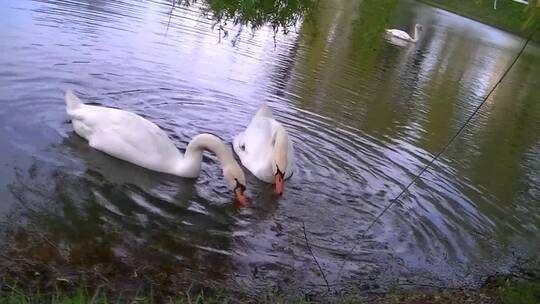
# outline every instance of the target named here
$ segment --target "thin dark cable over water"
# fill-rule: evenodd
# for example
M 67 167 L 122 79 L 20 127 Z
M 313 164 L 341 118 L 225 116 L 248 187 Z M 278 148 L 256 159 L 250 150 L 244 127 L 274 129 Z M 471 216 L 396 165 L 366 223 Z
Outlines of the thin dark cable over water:
M 171 20 L 175 6 L 176 2 L 176 0 L 173 0 L 172 3 L 171 11 L 169 12 L 169 16 L 167 24 L 165 36 L 164 36 L 166 39 L 170 25 Z
M 314 254 L 309 242 L 307 235 L 304 221 L 302 221 L 304 238 L 305 240 L 306 246 L 309 252 L 318 268 L 323 278 L 326 285 L 328 291 L 330 291 L 330 286 L 323 269 L 318 261 L 318 260 Z
M 505 71 L 497 82 L 491 89 L 479 105 L 475 108 L 473 112 L 459 129 L 450 139 L 446 144 L 428 163 L 409 183 L 395 198 L 391 200 L 389 204 L 383 209 L 361 234 L 360 239 L 364 238 L 366 234 L 385 213 L 407 192 L 410 187 L 418 181 L 423 173 L 429 169 L 434 162 L 440 157 L 468 125 L 481 108 L 506 76 L 521 56 L 530 41 L 535 34 L 538 28 L 538 25 L 528 37 L 520 50 L 512 62 Z M 340 266 L 336 278 L 336 282 L 340 279 L 342 270 L 348 259 L 344 259 Z M 358 247 L 359 243 L 358 240 L 351 249 L 347 252 L 346 257 L 347 257 Z

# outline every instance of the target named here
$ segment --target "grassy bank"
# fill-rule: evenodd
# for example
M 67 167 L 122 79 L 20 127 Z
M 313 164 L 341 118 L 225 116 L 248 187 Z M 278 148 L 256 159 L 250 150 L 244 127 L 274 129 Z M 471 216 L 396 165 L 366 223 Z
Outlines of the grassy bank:
M 460 303 L 540 304 L 540 261 L 537 257 L 517 258 L 515 265 L 509 265 L 510 272 L 504 276 L 491 276 L 482 281 L 482 289 L 447 289 L 435 287 L 424 289 L 412 286 L 406 289 L 399 285 L 383 293 L 374 294 L 372 290 L 357 291 L 353 289 L 325 292 L 324 288 L 306 291 L 285 288 L 285 290 L 268 289 L 264 291 L 249 289 L 234 280 L 210 280 L 206 274 L 201 274 L 195 269 L 188 269 L 174 259 L 168 260 L 149 246 L 134 244 L 134 248 L 126 247 L 121 257 L 109 254 L 98 262 L 93 257 L 103 251 L 95 249 L 88 243 L 83 251 L 68 248 L 54 239 L 52 235 L 44 235 L 42 231 L 24 230 L 10 231 L 6 229 L 8 242 L 0 242 L 0 304 L 23 303 L 157 303 L 184 303 L 188 304 L 235 303 L 271 304 L 288 303 L 304 304 L 311 303 L 332 303 L 336 304 L 357 303 L 373 304 L 428 303 L 437 304 Z M 349 282 L 348 286 L 355 286 L 354 282 Z M 270 287 L 276 282 L 268 281 Z M 138 252 L 139 257 L 130 251 Z
M 156 297 L 151 290 L 145 293 L 124 297 L 120 294 L 113 294 L 102 292 L 99 288 L 93 291 L 80 288 L 70 292 L 38 293 L 28 293 L 14 286 L 4 283 L 0 292 L 0 304 L 31 303 L 73 304 L 92 303 L 150 303 L 193 304 L 242 303 L 255 303 L 268 304 L 291 303 L 298 304 L 321 303 L 343 304 L 354 303 L 388 304 L 411 303 L 427 303 L 438 304 L 461 303 L 471 303 L 480 304 L 484 303 L 517 304 L 533 304 L 540 303 L 540 282 L 512 282 L 503 280 L 497 284 L 474 290 L 443 290 L 435 291 L 413 290 L 396 290 L 383 294 L 373 294 L 367 295 L 352 293 L 341 295 L 328 296 L 323 298 L 300 296 L 295 297 L 286 296 L 274 291 L 269 291 L 259 297 L 243 297 L 221 290 L 216 290 L 205 293 L 201 291 L 195 294 L 186 293 L 180 296 Z
M 447 10 L 455 13 L 504 30 L 518 35 L 525 36 L 529 34 L 535 23 L 538 23 L 538 18 L 534 17 L 535 12 L 526 12 L 526 5 L 521 4 L 511 0 L 497 0 L 497 9 L 494 9 L 494 0 L 483 0 L 479 1 L 471 0 L 417 0 L 427 4 Z

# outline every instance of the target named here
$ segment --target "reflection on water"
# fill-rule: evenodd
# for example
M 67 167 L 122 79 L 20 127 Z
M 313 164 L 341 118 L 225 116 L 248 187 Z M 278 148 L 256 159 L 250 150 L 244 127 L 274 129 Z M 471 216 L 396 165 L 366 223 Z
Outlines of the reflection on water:
M 358 235 L 448 141 L 504 72 L 523 42 L 520 38 L 437 9 L 405 0 L 321 1 L 316 11 L 287 35 L 276 34 L 270 26 L 256 31 L 241 31 L 241 25 L 222 24 L 223 29 L 237 34 L 222 38 L 212 26 L 216 22 L 201 15 L 206 1 L 172 7 L 168 1 L 51 1 L 23 0 L 2 2 L 0 13 L 2 106 L 0 110 L 0 163 L 0 212 L 6 229 L 43 233 L 68 254 L 70 264 L 86 266 L 109 265 L 129 260 L 136 264 L 150 264 L 168 274 L 197 273 L 198 277 L 224 282 L 234 281 L 247 289 L 276 285 L 283 288 L 313 288 L 323 283 L 305 245 L 302 228 L 305 223 L 313 249 L 332 283 L 343 259 L 347 259 L 340 284 L 376 289 L 402 283 L 436 283 L 443 286 L 463 286 L 477 283 L 486 275 L 510 269 L 518 257 L 538 251 L 540 184 L 540 108 L 534 93 L 539 84 L 539 46 L 532 43 L 463 135 L 363 240 Z M 94 103 L 131 110 L 153 121 L 166 131 L 181 150 L 196 133 L 211 132 L 229 141 L 244 128 L 259 105 L 266 101 L 287 128 L 296 146 L 299 170 L 287 184 L 287 193 L 281 199 L 272 195 L 272 188 L 248 174 L 249 207 L 235 208 L 214 155 L 206 154 L 200 179 L 188 180 L 154 173 L 120 161 L 89 148 L 66 121 L 62 96 L 65 88 L 72 88 Z M 417 43 L 398 47 L 383 38 L 384 28 L 399 28 L 409 31 L 417 22 L 425 28 Z M 350 256 L 346 252 L 357 242 L 361 244 Z M 225 16 L 237 14 L 223 6 Z M 291 1 L 300 8 L 306 1 Z

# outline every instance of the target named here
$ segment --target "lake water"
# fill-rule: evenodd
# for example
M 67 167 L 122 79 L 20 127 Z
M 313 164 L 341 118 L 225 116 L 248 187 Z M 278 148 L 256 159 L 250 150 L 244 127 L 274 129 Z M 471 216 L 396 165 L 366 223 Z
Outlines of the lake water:
M 413 1 L 321 1 L 319 8 L 285 35 L 264 27 L 256 31 L 224 23 L 224 32 L 213 26 L 215 22 L 201 14 L 203 3 L 172 8 L 168 1 L 113 0 L 19 0 L 0 2 L 0 214 L 1 230 L 44 234 L 67 255 L 67 267 L 95 267 L 129 259 L 134 265 L 158 267 L 164 274 L 176 274 L 222 282 L 232 282 L 249 290 L 261 290 L 269 286 L 306 289 L 321 288 L 324 283 L 305 244 L 303 229 L 331 284 L 374 290 L 399 285 L 475 286 L 489 275 L 514 269 L 522 261 L 540 250 L 540 47 L 532 42 L 471 124 L 415 186 L 362 238 L 362 231 L 449 140 L 497 81 L 525 42 L 517 36 Z M 289 131 L 296 148 L 298 171 L 286 184 L 283 197 L 272 196 L 273 188 L 248 175 L 249 205 L 241 208 L 234 204 L 214 154 L 206 154 L 200 179 L 188 180 L 147 171 L 95 151 L 74 133 L 65 113 L 63 92 L 72 87 L 88 102 L 134 111 L 161 126 L 182 151 L 191 137 L 208 131 L 230 141 L 243 130 L 259 106 L 266 102 Z M 389 27 L 411 30 L 416 22 L 424 26 L 418 43 L 398 47 L 382 38 L 382 29 Z

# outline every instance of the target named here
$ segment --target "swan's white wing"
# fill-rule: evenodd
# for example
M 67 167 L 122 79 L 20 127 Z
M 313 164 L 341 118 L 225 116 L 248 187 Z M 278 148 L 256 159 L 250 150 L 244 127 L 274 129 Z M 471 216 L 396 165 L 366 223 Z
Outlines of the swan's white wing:
M 261 108 L 254 117 L 244 132 L 237 135 L 233 142 L 233 146 L 236 153 L 239 157 L 243 165 L 259 179 L 269 183 L 273 183 L 275 178 L 272 171 L 272 163 L 275 156 L 274 145 L 273 140 L 278 129 L 283 127 L 281 124 L 272 118 L 265 115 L 267 111 Z M 288 166 L 283 176 L 288 179 L 293 173 L 295 166 L 294 148 L 292 142 L 289 137 L 288 152 Z
M 408 45 L 409 45 L 410 41 L 401 39 L 399 38 L 394 37 L 389 35 L 388 37 L 387 35 L 387 41 L 390 42 L 390 43 L 400 47 L 404 47 Z
M 239 157 L 243 165 L 258 178 L 266 182 L 271 183 L 275 180 L 272 174 L 272 164 L 273 150 L 271 144 L 272 136 L 271 119 L 263 116 L 258 118 L 257 114 L 252 120 L 244 132 L 240 133 L 234 140 L 233 145 L 235 151 Z
M 181 155 L 173 143 L 163 130 L 153 123 L 136 114 L 129 112 L 116 109 L 86 105 L 73 112 L 72 118 L 75 129 L 77 133 L 87 139 L 92 147 L 106 153 L 116 157 L 153 170 L 164 172 L 169 172 L 172 168 L 166 167 L 169 165 Z M 81 125 L 86 128 L 84 133 L 80 134 L 77 125 Z
M 233 141 L 233 147 L 235 151 L 241 159 L 246 159 L 250 157 L 250 155 L 255 155 L 255 152 L 260 152 L 260 150 L 264 150 L 267 143 L 270 139 L 272 134 L 271 131 L 271 122 L 269 118 L 272 118 L 272 113 L 268 106 L 264 105 L 258 109 L 245 131 L 238 134 Z M 245 149 L 247 144 L 250 149 Z M 249 155 L 246 151 L 250 151 Z
M 391 36 L 397 38 L 405 40 L 412 40 L 412 39 L 409 34 L 403 31 L 395 29 L 389 29 L 391 30 L 386 30 L 386 33 Z

